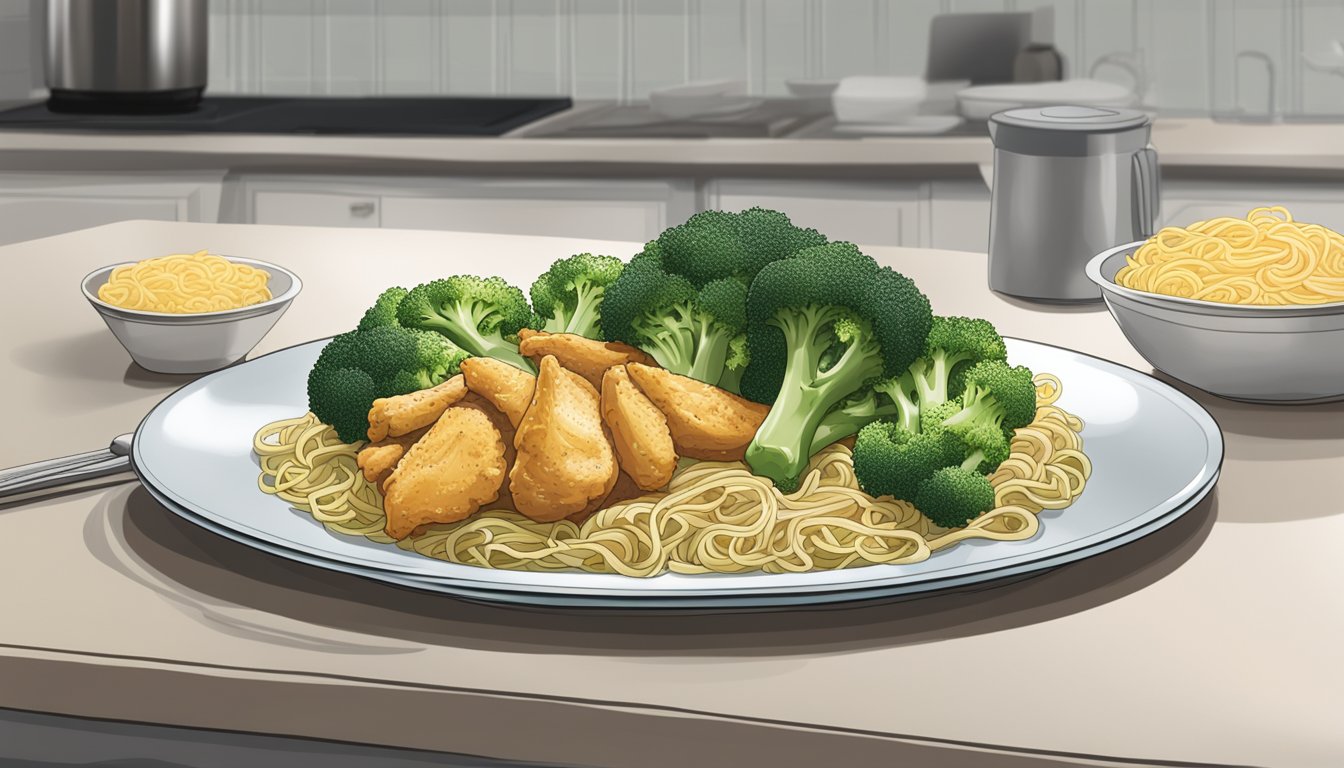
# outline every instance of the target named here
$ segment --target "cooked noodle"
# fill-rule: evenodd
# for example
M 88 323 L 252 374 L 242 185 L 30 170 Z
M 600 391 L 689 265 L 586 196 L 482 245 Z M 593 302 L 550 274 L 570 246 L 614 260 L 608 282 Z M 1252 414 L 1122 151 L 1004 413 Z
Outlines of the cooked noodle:
M 1114 279 L 1118 285 L 1153 293 L 1215 302 L 1251 305 L 1298 305 L 1344 301 L 1344 237 L 1325 226 L 1296 222 L 1284 207 L 1254 208 L 1245 219 L 1222 217 L 1199 222 L 1186 227 L 1164 227 L 1129 257 Z
M 177 254 L 147 259 L 113 269 L 106 283 L 99 288 L 98 298 L 110 304 L 128 309 L 180 314 L 209 312 L 238 308 L 262 302 L 273 298 L 268 286 L 269 275 L 266 271 L 244 264 L 234 263 L 220 256 L 201 251 L 191 254 Z
M 965 539 L 1019 540 L 1032 537 L 1039 528 L 1038 511 L 1067 507 L 1082 491 L 1092 467 L 1082 451 L 1082 421 L 1054 405 L 1060 393 L 1060 380 L 1047 374 L 1037 374 L 1038 408 L 1034 422 L 1016 431 L 1010 456 L 990 478 L 996 494 L 996 507 L 962 528 L 947 530 L 934 525 L 908 502 L 867 496 L 857 485 L 849 449 L 837 443 L 815 454 L 797 492 L 785 495 L 739 462 L 693 462 L 677 470 L 666 492 L 653 493 L 603 509 L 579 525 L 567 520 L 540 524 L 512 511 L 486 510 L 460 522 L 434 525 L 398 543 L 402 548 L 447 561 L 487 567 L 541 571 L 568 569 L 646 577 L 669 571 L 684 573 L 794 572 L 882 563 L 912 563 Z M 337 531 L 385 542 L 380 494 L 358 471 L 355 457 L 362 446 L 342 444 L 334 431 L 310 415 L 268 424 L 257 433 L 254 446 L 263 466 L 259 485 Z

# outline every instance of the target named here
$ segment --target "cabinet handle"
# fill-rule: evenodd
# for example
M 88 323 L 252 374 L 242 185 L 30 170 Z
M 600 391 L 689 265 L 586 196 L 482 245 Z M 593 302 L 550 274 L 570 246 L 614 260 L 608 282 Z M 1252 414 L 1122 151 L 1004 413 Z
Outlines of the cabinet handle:
M 351 215 L 357 217 L 363 218 L 368 217 L 374 214 L 376 210 L 375 203 L 370 201 L 350 203 L 349 210 Z

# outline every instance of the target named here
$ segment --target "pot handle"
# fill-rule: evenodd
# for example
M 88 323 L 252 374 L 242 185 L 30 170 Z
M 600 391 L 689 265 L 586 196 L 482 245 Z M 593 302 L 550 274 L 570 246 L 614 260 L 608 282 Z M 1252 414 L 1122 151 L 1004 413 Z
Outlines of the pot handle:
M 1140 239 L 1151 237 L 1155 232 L 1160 210 L 1160 172 L 1157 153 L 1152 147 L 1145 147 L 1134 154 L 1132 162 L 1132 179 L 1134 223 L 1134 230 Z

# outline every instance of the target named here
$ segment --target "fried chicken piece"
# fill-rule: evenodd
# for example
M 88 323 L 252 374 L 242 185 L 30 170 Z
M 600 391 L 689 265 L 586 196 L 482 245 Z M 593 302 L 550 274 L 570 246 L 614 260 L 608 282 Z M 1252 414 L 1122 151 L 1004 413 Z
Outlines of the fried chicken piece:
M 515 464 L 517 454 L 514 444 L 516 431 L 506 415 L 482 396 L 470 391 L 455 407 L 472 408 L 484 413 L 499 432 L 505 446 L 506 476 L 496 501 L 488 503 L 489 509 L 501 509 L 516 511 L 512 498 L 510 481 L 507 474 Z
M 624 365 L 608 369 L 603 379 L 601 390 L 601 406 L 603 419 L 608 428 L 622 470 L 640 490 L 654 490 L 666 486 L 676 468 L 678 458 L 668 426 L 667 418 L 631 380 Z
M 460 373 L 434 387 L 403 395 L 374 400 L 368 415 L 369 426 L 367 436 L 371 442 L 381 441 L 388 437 L 396 437 L 433 425 L 444 412 L 466 394 L 467 390 L 464 378 Z
M 508 363 L 488 357 L 473 357 L 462 362 L 461 369 L 468 389 L 484 398 L 506 415 L 512 426 L 517 428 L 531 403 L 536 382 L 535 376 Z
M 646 495 L 648 492 L 640 488 L 632 478 L 623 469 L 619 473 L 615 484 L 606 497 L 590 508 L 571 515 L 567 519 L 579 525 L 598 512 L 621 503 Z
M 445 411 L 426 434 L 410 448 L 385 483 L 384 506 L 386 517 L 385 532 L 394 539 L 403 539 L 424 524 L 454 522 L 475 513 L 482 504 L 493 502 L 498 496 L 506 476 L 505 446 L 502 437 L 484 412 L 471 407 L 452 407 Z
M 753 402 L 715 386 L 659 368 L 633 363 L 626 366 L 630 378 L 665 416 L 674 446 L 680 455 L 705 460 L 743 460 L 746 449 L 769 411 L 767 406 Z
M 368 444 L 357 454 L 357 464 L 368 482 L 378 484 L 380 488 L 410 447 L 428 432 L 428 428 L 423 428 L 401 436 L 388 438 L 378 442 Z
M 519 512 L 538 522 L 551 522 L 597 506 L 610 492 L 616 481 L 619 470 L 616 457 L 603 428 L 597 391 L 583 378 L 563 368 L 554 356 L 545 356 L 541 363 L 532 402 L 518 427 L 515 442 L 518 453 L 510 478 L 514 504 Z
M 547 355 L 554 355 L 562 367 L 575 372 L 582 376 L 597 389 L 601 390 L 603 374 L 612 367 L 634 362 L 649 365 L 658 365 L 654 359 L 639 349 L 619 342 L 605 342 L 591 339 L 575 334 L 556 334 L 524 328 L 519 333 L 519 352 L 537 363 Z

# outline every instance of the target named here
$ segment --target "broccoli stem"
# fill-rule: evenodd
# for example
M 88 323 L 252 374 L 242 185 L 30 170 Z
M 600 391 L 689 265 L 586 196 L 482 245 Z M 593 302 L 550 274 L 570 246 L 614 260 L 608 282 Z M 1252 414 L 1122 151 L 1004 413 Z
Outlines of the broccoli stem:
M 654 358 L 660 366 L 678 375 L 689 376 L 695 356 L 695 337 L 692 330 L 691 313 L 686 306 L 678 306 L 668 313 L 657 315 L 645 314 L 636 329 L 645 340 L 640 346 Z
M 882 372 L 882 358 L 875 342 L 868 333 L 852 340 L 832 365 L 824 371 L 819 370 L 821 356 L 834 342 L 833 323 L 847 315 L 842 308 L 823 306 L 781 312 L 773 323 L 784 332 L 788 354 L 785 377 L 776 399 L 746 453 L 746 460 L 755 473 L 768 477 L 786 493 L 795 490 L 809 459 L 818 427 L 830 409 Z
M 720 326 L 707 316 L 698 316 L 695 324 L 697 331 L 694 349 L 694 359 L 687 375 L 698 380 L 713 384 L 721 378 L 729 352 L 732 336 L 722 330 Z
M 575 290 L 577 299 L 574 313 L 563 326 L 563 332 L 587 336 L 594 335 L 597 327 L 599 309 L 605 288 L 588 281 L 580 281 L 575 284 Z M 562 310 L 557 308 L 557 316 L 562 314 Z
M 970 454 L 960 465 L 962 469 L 974 472 L 986 458 L 985 450 L 977 449 Z
M 943 422 L 945 427 L 954 427 L 971 424 L 980 421 L 986 414 L 992 412 L 986 399 L 987 391 L 982 389 L 976 389 L 972 391 L 968 390 L 967 394 L 971 396 L 969 404 L 965 405 L 961 410 Z M 995 419 L 993 423 L 997 426 L 999 420 Z
M 912 434 L 920 433 L 920 405 L 910 397 L 909 393 L 914 384 L 912 375 L 907 372 L 895 379 L 875 385 L 875 389 L 887 395 L 895 405 L 896 411 L 896 421 L 899 426 Z
M 480 333 L 480 326 L 495 312 L 491 306 L 477 302 L 464 302 L 446 307 L 440 307 L 438 313 L 426 319 L 425 325 L 443 334 L 460 347 L 474 356 L 489 357 L 509 363 L 523 370 L 531 370 L 530 362 L 518 352 L 517 347 L 500 338 L 490 338 Z

